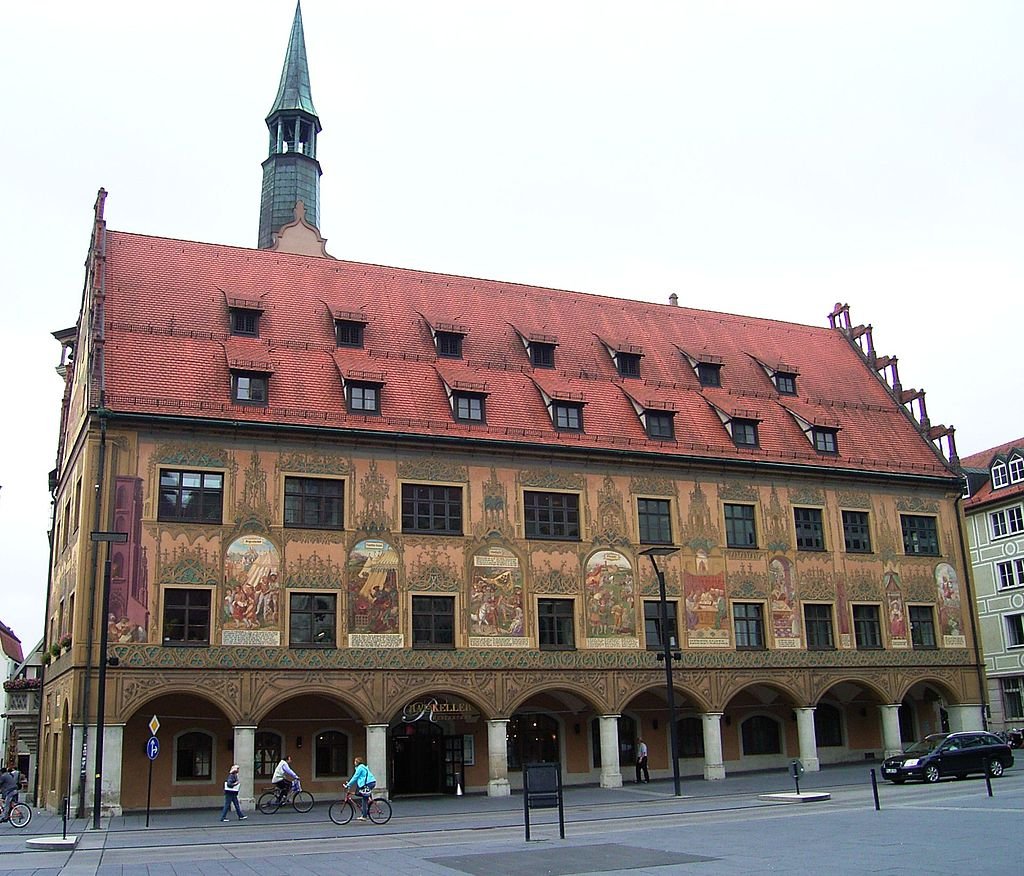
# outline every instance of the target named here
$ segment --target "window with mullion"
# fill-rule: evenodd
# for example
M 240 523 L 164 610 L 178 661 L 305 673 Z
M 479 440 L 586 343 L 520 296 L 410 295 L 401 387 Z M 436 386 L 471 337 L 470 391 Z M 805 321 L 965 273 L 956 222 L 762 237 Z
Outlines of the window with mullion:
M 1005 619 L 1007 634 L 1007 643 L 1008 647 L 1019 647 L 1024 646 L 1024 614 L 1005 615 Z
M 991 480 L 993 489 L 998 489 L 1004 487 L 1009 483 L 1006 464 L 1000 461 L 991 467 Z
M 284 527 L 291 528 L 333 529 L 338 530 L 343 529 L 344 482 L 338 479 L 285 477 L 285 504 Z
M 724 509 L 727 548 L 757 548 L 757 541 L 753 505 L 725 504 Z
M 402 532 L 416 532 L 446 535 L 462 535 L 463 529 L 462 487 L 409 484 L 402 484 Z
M 913 515 L 900 515 L 905 555 L 917 555 L 938 556 L 939 552 L 936 517 Z
M 231 380 L 232 388 L 232 399 L 235 403 L 250 405 L 266 405 L 268 401 L 268 376 L 262 373 L 248 372 L 232 372 Z
M 816 427 L 812 430 L 812 434 L 815 448 L 818 452 L 828 454 L 837 454 L 837 430 L 833 429 Z
M 219 473 L 178 470 L 160 470 L 160 490 L 158 506 L 158 521 L 172 520 L 221 523 L 222 519 L 223 474 Z
M 912 648 L 917 649 L 933 649 L 937 648 L 934 618 L 934 613 L 932 607 L 927 605 L 909 605 L 908 611 L 911 628 Z
M 458 392 L 453 397 L 454 413 L 456 420 L 472 422 L 485 422 L 485 398 L 482 394 Z
M 835 646 L 833 633 L 832 606 L 827 604 L 804 604 L 804 618 L 808 650 L 833 650 Z
M 775 372 L 775 383 L 777 390 L 780 394 L 796 395 L 796 374 L 789 372 Z
M 210 734 L 200 731 L 193 731 L 181 735 L 175 741 L 175 777 L 177 781 L 209 781 L 212 777 L 213 739 Z
M 360 322 L 348 320 L 335 320 L 336 334 L 336 345 L 339 347 L 352 347 L 359 348 L 363 347 L 364 341 L 364 324 Z
M 1024 718 L 1024 677 L 1016 677 L 1014 678 L 1005 678 L 1000 680 L 1003 698 L 1005 718 L 1016 719 Z
M 569 540 L 576 541 L 580 540 L 579 496 L 575 494 L 546 492 L 526 491 L 523 496 L 525 537 L 531 539 Z
M 674 438 L 674 417 L 672 413 L 660 411 L 647 410 L 644 416 L 647 434 L 649 438 L 670 440 Z
M 1014 560 L 998 562 L 996 567 L 999 580 L 998 585 L 1000 589 L 1024 585 L 1024 559 L 1019 558 Z
M 289 643 L 291 647 L 326 648 L 336 648 L 336 594 L 291 593 L 289 601 Z
M 842 515 L 844 541 L 846 551 L 852 553 L 871 553 L 871 544 L 868 513 L 860 511 L 849 511 L 843 510 Z
M 764 650 L 766 646 L 764 631 L 763 606 L 759 603 L 733 603 L 733 611 L 737 650 Z
M 733 441 L 736 446 L 743 447 L 758 447 L 758 432 L 757 421 L 748 419 L 733 418 L 730 422 Z
M 670 505 L 670 500 L 638 498 L 638 516 L 640 543 L 645 544 L 672 544 Z
M 380 384 L 346 382 L 346 397 L 350 413 L 375 414 L 380 413 Z
M 259 325 L 260 311 L 256 310 L 241 308 L 231 308 L 230 312 L 231 334 L 236 336 L 255 337 L 259 336 Z
M 534 367 L 555 368 L 555 344 L 531 341 L 529 344 L 529 350 L 531 363 Z
M 583 431 L 582 410 L 582 405 L 563 402 L 553 402 L 553 421 L 556 429 L 560 431 L 570 431 L 574 432 Z
M 454 332 L 438 331 L 435 336 L 437 355 L 444 358 L 462 358 L 463 340 L 463 335 Z
M 569 650 L 574 648 L 573 599 L 538 599 L 538 642 L 540 650 Z
M 210 613 L 211 599 L 209 590 L 181 588 L 166 588 L 164 592 L 163 633 L 163 644 L 174 646 L 208 646 L 210 641 Z
M 442 649 L 453 649 L 455 621 L 454 616 L 454 597 L 422 596 L 412 596 L 412 620 L 413 648 Z
M 797 549 L 803 551 L 824 551 L 823 518 L 821 509 L 813 508 L 794 508 L 794 517 Z
M 644 600 L 644 615 L 646 646 L 647 650 L 664 650 L 665 641 L 662 636 L 661 609 L 661 600 Z M 669 647 L 678 649 L 679 645 L 677 619 L 677 606 L 675 601 L 665 601 L 666 619 L 665 629 L 669 638 Z
M 1009 474 L 1009 479 L 1010 483 L 1017 483 L 1024 480 L 1024 458 L 1018 457 L 1014 457 L 1009 462 L 1008 468 Z
M 874 650 L 882 648 L 881 632 L 879 616 L 879 609 L 877 605 L 854 605 L 852 609 L 856 646 L 860 650 Z
M 721 386 L 721 364 L 699 362 L 696 369 L 698 380 L 701 386 L 710 387 L 717 387 Z
M 640 377 L 640 364 L 641 356 L 634 353 L 622 352 L 618 352 L 615 359 L 619 375 L 623 377 Z

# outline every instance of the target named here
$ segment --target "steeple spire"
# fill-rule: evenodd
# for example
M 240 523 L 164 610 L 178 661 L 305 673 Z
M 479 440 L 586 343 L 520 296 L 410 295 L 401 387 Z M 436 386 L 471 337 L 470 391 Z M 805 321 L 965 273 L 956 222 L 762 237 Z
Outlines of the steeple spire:
M 304 205 L 306 222 L 318 228 L 320 219 L 320 178 L 322 171 L 316 157 L 316 139 L 322 128 L 312 101 L 301 13 L 301 4 L 297 3 L 277 94 L 266 121 L 269 131 L 269 156 L 263 163 L 263 179 L 258 248 L 271 248 L 274 244 L 274 237 L 281 227 L 293 221 L 296 202 L 301 200 Z

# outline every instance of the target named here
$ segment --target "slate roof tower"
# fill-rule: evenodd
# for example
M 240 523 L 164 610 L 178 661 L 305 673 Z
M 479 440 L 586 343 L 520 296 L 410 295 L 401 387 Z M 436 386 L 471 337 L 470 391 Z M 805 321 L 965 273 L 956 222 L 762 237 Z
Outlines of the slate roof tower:
M 269 131 L 269 155 L 264 162 L 258 245 L 260 249 L 273 248 L 276 231 L 294 220 L 296 201 L 304 202 L 306 222 L 319 228 L 320 178 L 322 171 L 316 156 L 316 143 L 321 125 L 312 101 L 300 5 L 297 3 L 277 94 L 266 121 Z

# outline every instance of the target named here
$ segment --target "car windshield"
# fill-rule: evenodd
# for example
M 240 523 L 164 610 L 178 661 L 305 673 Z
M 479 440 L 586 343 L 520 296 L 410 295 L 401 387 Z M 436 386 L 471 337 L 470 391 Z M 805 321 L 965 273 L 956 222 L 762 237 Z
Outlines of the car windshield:
M 946 735 L 934 735 L 913 743 L 904 749 L 905 753 L 913 754 L 927 753 L 936 749 L 945 739 Z

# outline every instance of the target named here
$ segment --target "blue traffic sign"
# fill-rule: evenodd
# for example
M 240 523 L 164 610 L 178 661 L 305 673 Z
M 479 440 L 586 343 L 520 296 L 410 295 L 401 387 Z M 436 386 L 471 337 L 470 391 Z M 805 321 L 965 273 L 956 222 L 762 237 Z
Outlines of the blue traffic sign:
M 148 757 L 151 761 L 156 759 L 159 753 L 160 747 L 157 737 L 153 736 L 148 739 L 146 746 L 146 752 Z

